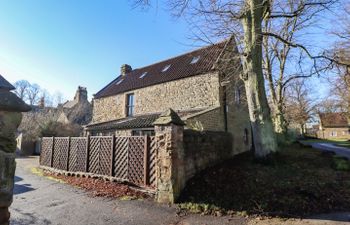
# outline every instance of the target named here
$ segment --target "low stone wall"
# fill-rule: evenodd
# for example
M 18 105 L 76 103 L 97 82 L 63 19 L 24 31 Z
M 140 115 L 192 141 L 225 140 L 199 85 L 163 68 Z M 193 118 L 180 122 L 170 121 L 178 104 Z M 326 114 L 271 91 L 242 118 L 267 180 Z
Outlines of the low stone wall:
M 225 132 L 215 132 L 213 131 L 201 132 L 190 130 L 184 130 L 183 144 L 184 148 L 184 153 L 185 181 L 187 181 L 197 173 L 202 170 L 206 168 L 214 165 L 228 158 L 232 157 L 232 138 L 230 134 Z

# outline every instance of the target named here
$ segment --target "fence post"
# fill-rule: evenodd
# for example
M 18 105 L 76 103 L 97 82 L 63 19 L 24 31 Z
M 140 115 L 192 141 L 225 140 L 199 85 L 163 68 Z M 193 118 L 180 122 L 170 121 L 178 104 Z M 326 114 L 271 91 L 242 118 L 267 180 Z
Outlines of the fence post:
M 53 167 L 54 153 L 54 147 L 55 137 L 52 137 L 52 145 L 51 154 L 50 167 Z
M 87 135 L 86 139 L 87 137 L 86 152 L 86 172 L 89 172 L 89 160 L 90 144 L 90 135 Z
M 71 142 L 71 138 L 69 135 L 68 140 L 68 146 L 67 157 L 66 170 L 69 171 L 69 167 L 70 155 Z
M 114 153 L 115 139 L 115 135 L 112 135 L 112 140 L 111 151 L 111 155 L 110 153 L 111 157 L 111 161 L 110 159 L 111 167 L 110 176 L 114 176 Z
M 144 138 L 144 184 L 145 186 L 149 185 L 149 137 L 146 135 Z

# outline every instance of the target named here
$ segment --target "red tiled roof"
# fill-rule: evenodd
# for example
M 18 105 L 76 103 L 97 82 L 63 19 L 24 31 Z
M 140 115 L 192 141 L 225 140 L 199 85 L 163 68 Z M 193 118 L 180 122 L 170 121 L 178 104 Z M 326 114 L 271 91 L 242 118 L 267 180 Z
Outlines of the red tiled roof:
M 227 41 L 212 45 L 169 59 L 141 68 L 135 69 L 124 76 L 119 76 L 109 84 L 97 93 L 95 94 L 95 98 L 99 98 L 109 96 L 128 91 L 153 85 L 170 81 L 188 77 L 205 73 L 211 71 L 215 63 L 226 45 Z M 190 64 L 194 57 L 199 57 L 198 62 Z M 166 71 L 162 72 L 163 69 L 170 65 L 170 66 Z M 148 73 L 142 78 L 139 77 L 146 72 Z
M 321 113 L 319 114 L 322 126 L 325 127 L 349 127 L 348 119 L 346 114 L 342 112 L 338 112 L 340 113 Z

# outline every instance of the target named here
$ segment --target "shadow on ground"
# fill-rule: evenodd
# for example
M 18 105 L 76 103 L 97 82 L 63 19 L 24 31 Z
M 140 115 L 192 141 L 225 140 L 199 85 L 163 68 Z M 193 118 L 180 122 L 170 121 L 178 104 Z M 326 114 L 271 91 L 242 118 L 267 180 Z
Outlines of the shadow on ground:
M 350 211 L 350 171 L 336 171 L 332 166 L 331 156 L 310 148 L 304 148 L 296 145 L 283 149 L 278 153 L 267 160 L 257 162 L 251 152 L 239 155 L 217 166 L 207 169 L 188 181 L 180 199 L 180 208 L 187 209 L 194 212 L 209 214 L 229 214 L 274 216 L 292 218 L 299 218 L 317 214 L 344 211 Z
M 16 195 L 20 194 L 34 190 L 36 190 L 30 186 L 32 185 L 30 184 L 19 184 L 17 183 L 23 181 L 23 179 L 21 177 L 15 176 L 14 182 L 15 180 L 14 189 L 14 195 Z

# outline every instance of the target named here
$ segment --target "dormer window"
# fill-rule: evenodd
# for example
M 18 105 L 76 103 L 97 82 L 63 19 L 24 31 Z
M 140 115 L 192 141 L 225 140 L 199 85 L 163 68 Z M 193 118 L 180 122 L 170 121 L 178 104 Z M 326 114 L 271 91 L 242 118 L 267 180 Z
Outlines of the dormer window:
M 162 71 L 162 72 L 166 72 L 171 66 L 171 64 L 170 64 L 166 66 L 165 66 Z
M 149 72 L 144 72 L 144 74 L 143 72 L 139 78 L 141 79 L 145 77 L 148 73 Z
M 194 58 L 193 56 L 192 62 L 191 60 L 190 64 L 194 64 L 198 62 L 200 58 L 200 56 L 195 56 Z
M 115 84 L 118 85 L 123 82 L 124 79 L 121 79 Z

